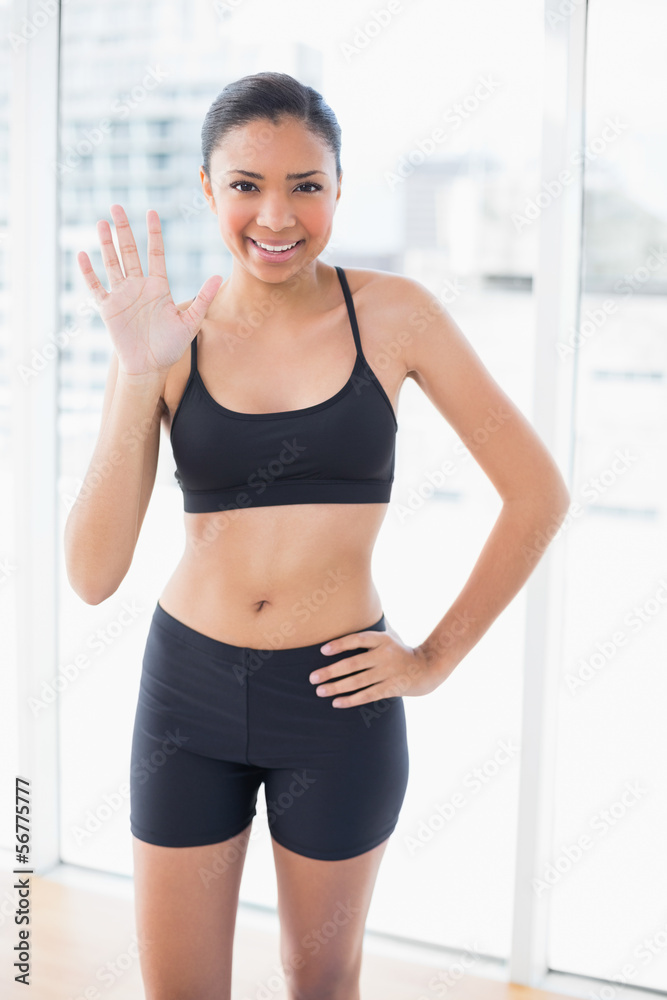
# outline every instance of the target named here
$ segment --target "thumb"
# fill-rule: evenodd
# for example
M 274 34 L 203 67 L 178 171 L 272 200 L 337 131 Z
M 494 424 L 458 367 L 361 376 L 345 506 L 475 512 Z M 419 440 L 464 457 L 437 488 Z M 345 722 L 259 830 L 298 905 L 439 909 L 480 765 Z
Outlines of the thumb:
M 198 331 L 205 316 L 209 306 L 224 279 L 219 275 L 214 275 L 206 280 L 188 309 L 183 312 L 182 317 L 183 320 L 193 333 Z

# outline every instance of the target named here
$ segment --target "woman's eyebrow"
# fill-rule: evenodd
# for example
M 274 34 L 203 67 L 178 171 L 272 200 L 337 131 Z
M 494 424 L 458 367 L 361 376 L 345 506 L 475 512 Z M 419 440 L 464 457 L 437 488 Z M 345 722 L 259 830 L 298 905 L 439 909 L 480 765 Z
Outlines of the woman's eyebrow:
M 285 175 L 286 180 L 304 179 L 314 174 L 323 174 L 324 172 L 320 170 L 311 170 L 311 171 L 300 173 L 290 173 Z M 239 173 L 254 179 L 265 180 L 264 176 L 258 173 L 244 170 L 238 168 L 234 168 L 225 172 L 226 174 L 233 173 Z

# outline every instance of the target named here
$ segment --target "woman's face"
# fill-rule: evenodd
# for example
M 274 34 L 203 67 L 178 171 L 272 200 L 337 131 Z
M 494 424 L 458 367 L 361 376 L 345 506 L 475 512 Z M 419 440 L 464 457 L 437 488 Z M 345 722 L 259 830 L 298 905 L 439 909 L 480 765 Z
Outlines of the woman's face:
M 334 154 L 322 139 L 308 130 L 302 122 L 290 117 L 283 117 L 277 125 L 266 119 L 254 121 L 227 134 L 212 154 L 210 163 L 211 177 L 210 183 L 202 167 L 200 173 L 205 196 L 211 209 L 217 216 L 221 236 L 235 259 L 245 269 L 266 282 L 282 282 L 294 275 L 321 253 L 330 238 L 335 210 L 341 193 L 340 180 L 336 178 Z M 295 248 L 280 252 L 261 249 L 256 242 L 276 247 L 296 243 Z

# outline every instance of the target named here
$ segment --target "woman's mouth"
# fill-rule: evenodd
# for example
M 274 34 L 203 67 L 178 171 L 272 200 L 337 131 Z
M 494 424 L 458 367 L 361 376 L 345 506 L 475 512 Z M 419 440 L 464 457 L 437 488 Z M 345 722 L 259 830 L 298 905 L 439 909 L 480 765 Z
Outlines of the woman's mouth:
M 252 238 L 248 238 L 256 253 L 262 260 L 281 261 L 288 259 L 296 253 L 301 244 L 306 241 L 300 240 L 290 243 L 282 244 L 277 247 L 271 247 L 267 244 L 262 244 Z

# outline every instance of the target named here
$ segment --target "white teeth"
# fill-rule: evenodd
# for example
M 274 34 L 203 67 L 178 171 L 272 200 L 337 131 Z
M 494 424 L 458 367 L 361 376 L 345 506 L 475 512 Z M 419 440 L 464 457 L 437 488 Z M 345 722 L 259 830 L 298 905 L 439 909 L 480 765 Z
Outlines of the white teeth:
M 295 246 L 300 241 L 297 241 L 294 243 L 280 247 L 268 246 L 253 240 L 257 245 L 271 252 L 280 252 L 291 248 Z

